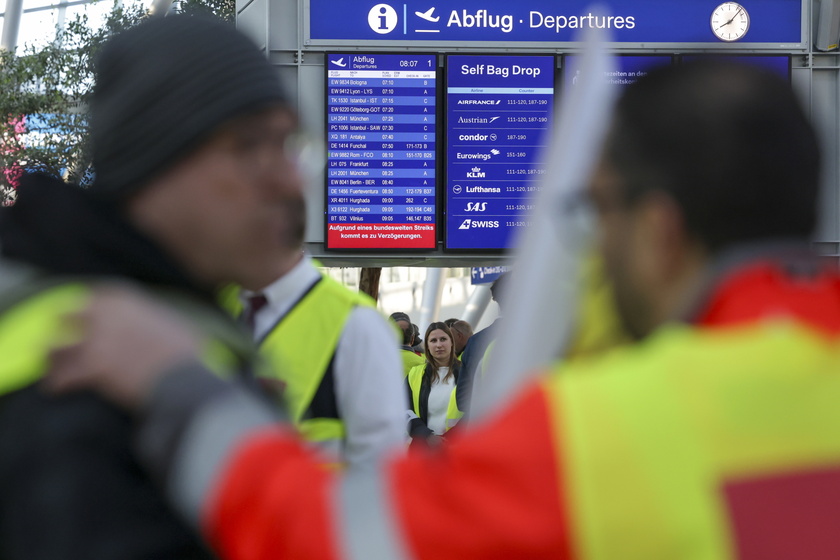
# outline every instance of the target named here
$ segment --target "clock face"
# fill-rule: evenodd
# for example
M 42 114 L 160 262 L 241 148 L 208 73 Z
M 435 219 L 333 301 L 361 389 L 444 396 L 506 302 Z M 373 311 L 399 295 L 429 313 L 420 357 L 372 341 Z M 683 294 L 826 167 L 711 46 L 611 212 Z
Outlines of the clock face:
M 711 18 L 711 28 L 716 37 L 723 41 L 731 42 L 739 40 L 745 36 L 749 28 L 750 21 L 748 13 L 744 7 L 735 2 L 724 2 L 714 9 Z

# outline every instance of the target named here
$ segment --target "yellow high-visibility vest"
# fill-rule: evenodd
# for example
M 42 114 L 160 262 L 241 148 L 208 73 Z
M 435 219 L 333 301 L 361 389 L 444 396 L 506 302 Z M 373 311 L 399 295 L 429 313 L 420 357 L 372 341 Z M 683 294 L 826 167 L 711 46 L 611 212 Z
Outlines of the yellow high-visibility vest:
M 413 367 L 408 374 L 408 382 L 411 389 L 414 413 L 420 416 L 420 395 L 423 375 L 427 364 L 424 364 Z M 450 396 L 445 421 L 446 431 L 454 427 L 464 414 L 458 407 L 456 396 L 457 390 L 457 386 L 453 386 Z
M 314 443 L 345 439 L 345 426 L 337 411 L 333 389 L 332 364 L 341 334 L 352 310 L 361 305 L 373 307 L 373 302 L 367 295 L 353 292 L 328 276 L 322 275 L 304 296 L 270 331 L 261 341 L 259 347 L 260 353 L 272 368 L 258 375 L 282 386 L 282 399 L 291 420 L 305 439 Z M 228 291 L 224 295 L 227 308 L 235 315 L 241 313 L 241 302 Z
M 840 345 L 797 323 L 780 321 L 720 329 L 707 329 L 678 326 L 664 327 L 639 346 L 616 350 L 597 360 L 579 360 L 560 367 L 544 383 L 551 402 L 558 462 L 562 467 L 563 499 L 572 515 L 578 556 L 587 559 L 674 559 L 721 560 L 738 557 L 736 550 L 762 545 L 740 528 L 772 515 L 808 516 L 820 506 L 819 480 L 840 479 Z M 797 492 L 813 491 L 814 507 L 795 512 L 773 511 L 774 499 L 788 488 L 798 488 Z M 760 538 L 769 539 L 787 526 L 766 529 Z

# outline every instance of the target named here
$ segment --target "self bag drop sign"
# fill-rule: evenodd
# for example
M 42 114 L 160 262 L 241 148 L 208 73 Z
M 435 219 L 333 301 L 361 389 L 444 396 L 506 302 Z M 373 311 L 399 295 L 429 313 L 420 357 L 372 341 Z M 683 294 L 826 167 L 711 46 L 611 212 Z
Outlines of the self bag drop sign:
M 590 13 L 591 0 L 532 0 L 520 2 L 477 0 L 461 0 L 442 2 L 434 0 L 385 1 L 309 0 L 309 41 L 321 43 L 352 41 L 378 42 L 413 41 L 570 42 L 579 30 L 587 28 L 606 28 L 612 31 L 615 41 L 630 43 L 720 43 L 712 33 L 710 22 L 712 13 L 722 0 L 684 0 L 665 2 L 661 0 L 609 0 L 602 2 L 608 9 L 610 15 L 602 16 Z M 738 43 L 797 44 L 802 42 L 801 0 L 762 0 L 740 3 L 748 10 L 751 23 L 748 32 Z

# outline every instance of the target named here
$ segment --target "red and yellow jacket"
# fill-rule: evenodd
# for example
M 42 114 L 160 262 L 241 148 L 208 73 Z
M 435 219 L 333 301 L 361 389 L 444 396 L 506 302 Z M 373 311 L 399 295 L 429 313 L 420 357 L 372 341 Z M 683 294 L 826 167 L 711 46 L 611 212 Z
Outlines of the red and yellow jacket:
M 739 268 L 721 280 L 693 324 L 668 324 L 640 344 L 558 368 L 519 395 L 495 419 L 462 435 L 443 451 L 399 456 L 370 472 L 347 472 L 340 476 L 321 470 L 290 431 L 277 426 L 232 396 L 206 402 L 184 433 L 192 434 L 166 470 L 176 500 L 193 518 L 223 558 L 234 560 L 302 559 L 454 559 L 476 558 L 639 559 L 705 559 L 840 558 L 840 344 L 840 275 L 835 270 L 802 275 L 766 261 Z M 209 443 L 198 453 L 202 433 Z

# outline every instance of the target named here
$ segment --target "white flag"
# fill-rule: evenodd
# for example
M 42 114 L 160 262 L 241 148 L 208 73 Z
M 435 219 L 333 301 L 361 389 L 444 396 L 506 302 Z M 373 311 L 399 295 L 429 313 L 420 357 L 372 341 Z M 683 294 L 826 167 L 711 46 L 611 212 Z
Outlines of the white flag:
M 604 49 L 608 39 L 606 30 L 590 29 L 585 37 L 585 48 L 575 72 L 574 84 L 559 96 L 559 103 L 555 103 L 553 134 L 544 159 L 548 164 L 540 189 L 532 199 L 534 209 L 530 225 L 516 241 L 512 272 L 502 288 L 501 299 L 506 302 L 501 323 L 490 355 L 485 374 L 478 379 L 471 409 L 471 419 L 478 420 L 500 407 L 505 398 L 513 396 L 536 372 L 538 367 L 550 364 L 560 356 L 574 333 L 579 289 L 577 284 L 583 254 L 590 242 L 591 220 L 584 209 L 573 210 L 571 203 L 589 182 L 601 150 L 612 112 L 616 88 L 607 83 L 605 76 L 614 68 L 614 59 Z

